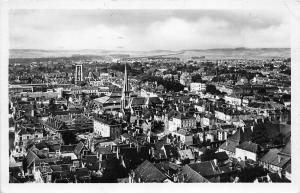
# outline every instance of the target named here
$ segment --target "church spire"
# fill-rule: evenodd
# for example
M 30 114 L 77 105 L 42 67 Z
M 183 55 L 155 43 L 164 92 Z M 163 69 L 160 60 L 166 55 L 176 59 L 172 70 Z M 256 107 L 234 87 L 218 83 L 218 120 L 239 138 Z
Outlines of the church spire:
M 123 87 L 122 91 L 121 104 L 121 109 L 123 113 L 124 111 L 124 110 L 128 104 L 128 100 L 130 91 L 129 90 L 129 86 L 127 72 L 127 67 L 125 62 L 125 69 L 124 74 Z

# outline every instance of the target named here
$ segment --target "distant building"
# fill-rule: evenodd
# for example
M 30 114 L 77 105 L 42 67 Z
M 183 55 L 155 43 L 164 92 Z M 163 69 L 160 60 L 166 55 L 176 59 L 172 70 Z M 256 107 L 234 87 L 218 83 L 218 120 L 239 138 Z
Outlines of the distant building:
M 190 83 L 190 91 L 193 92 L 199 92 L 207 90 L 206 89 L 206 84 L 204 83 L 200 83 L 192 82 L 194 83 Z
M 104 117 L 97 117 L 97 116 L 93 118 L 94 132 L 95 133 L 103 137 L 109 137 L 115 139 L 115 138 L 119 138 L 121 134 L 121 130 L 122 128 L 121 123 L 118 122 L 112 119 L 111 119 Z
M 172 134 L 171 132 L 172 136 L 176 137 L 177 140 L 182 142 L 184 144 L 188 145 L 192 145 L 193 143 L 193 135 L 189 132 L 185 130 L 181 129 L 177 131 L 173 131 Z
M 246 141 L 237 146 L 235 151 L 235 155 L 237 159 L 240 159 L 244 161 L 248 159 L 255 161 L 257 161 L 257 155 L 259 151 L 259 145 L 254 143 L 250 141 Z
M 79 82 L 83 81 L 83 74 L 82 70 L 83 68 L 82 64 L 77 64 L 75 68 L 75 84 L 79 83 Z
M 169 120 L 169 128 L 168 126 L 169 131 L 177 131 L 179 129 L 184 129 L 189 130 L 195 128 L 196 128 L 196 118 L 192 116 L 180 115 L 176 115 L 178 116 L 175 116 Z

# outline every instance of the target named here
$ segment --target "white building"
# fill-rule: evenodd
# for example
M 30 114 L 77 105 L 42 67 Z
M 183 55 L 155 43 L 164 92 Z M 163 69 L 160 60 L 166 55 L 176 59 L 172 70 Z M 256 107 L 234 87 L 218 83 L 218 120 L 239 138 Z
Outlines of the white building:
M 246 141 L 237 146 L 235 152 L 236 159 L 239 159 L 244 161 L 248 159 L 255 161 L 257 161 L 257 154 L 259 146 L 257 144 L 253 143 L 250 141 Z
M 190 91 L 193 92 L 199 92 L 207 90 L 206 89 L 206 84 L 202 83 L 198 83 L 195 82 L 191 83 L 190 84 Z
M 180 115 L 178 116 L 176 116 L 170 119 L 168 123 L 169 127 L 168 128 L 170 132 L 177 131 L 177 129 L 189 129 L 196 128 L 196 118 L 192 116 L 188 117 L 189 116 Z
M 118 138 L 121 134 L 121 124 L 115 121 L 103 119 L 104 118 L 95 117 L 93 121 L 94 133 L 95 133 L 103 137 L 105 137 Z
M 192 145 L 193 143 L 193 137 L 191 133 L 185 130 L 181 129 L 178 131 L 171 132 L 172 136 L 176 137 L 178 140 L 187 145 Z

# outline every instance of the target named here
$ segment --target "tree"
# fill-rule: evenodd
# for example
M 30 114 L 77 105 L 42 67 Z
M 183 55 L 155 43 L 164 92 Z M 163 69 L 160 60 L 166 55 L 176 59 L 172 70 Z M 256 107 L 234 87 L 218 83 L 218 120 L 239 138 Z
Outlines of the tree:
M 260 123 L 255 126 L 254 127 L 253 132 L 251 137 L 251 141 L 255 143 L 263 146 L 265 144 L 269 141 L 268 136 L 267 130 L 265 125 L 262 123 Z
M 62 134 L 62 138 L 64 142 L 65 145 L 76 144 L 78 142 L 76 136 L 73 132 L 65 132 L 63 133 Z
M 193 75 L 192 78 L 192 82 L 202 82 L 202 78 L 200 74 L 195 74 L 197 75 Z
M 152 126 L 151 130 L 153 133 L 162 132 L 164 129 L 164 123 L 161 121 L 154 121 L 153 123 L 152 121 L 151 128 Z

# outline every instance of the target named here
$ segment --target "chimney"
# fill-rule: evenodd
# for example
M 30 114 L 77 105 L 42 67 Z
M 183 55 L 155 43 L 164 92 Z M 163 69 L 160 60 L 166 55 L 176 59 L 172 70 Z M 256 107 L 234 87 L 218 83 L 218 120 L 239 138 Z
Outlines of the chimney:
M 120 156 L 121 161 L 121 165 L 125 168 L 126 168 L 125 161 L 124 163 L 123 155 Z
M 227 140 L 227 131 L 224 131 L 224 140 Z
M 154 154 L 154 149 L 155 148 L 151 147 L 151 156 L 153 157 L 155 153 Z
M 119 158 L 119 147 L 117 147 L 117 149 L 116 154 L 118 160 Z
M 214 164 L 217 166 L 217 159 L 213 159 Z M 215 170 L 215 167 L 214 168 Z
M 282 179 L 282 172 L 280 171 L 278 171 L 278 174 L 281 179 Z
M 173 180 L 174 182 L 178 182 L 178 177 L 175 173 L 173 176 Z
M 95 151 L 94 147 L 95 149 L 94 145 L 95 146 L 93 139 L 91 142 L 91 148 L 90 148 L 92 153 L 93 152 Z

